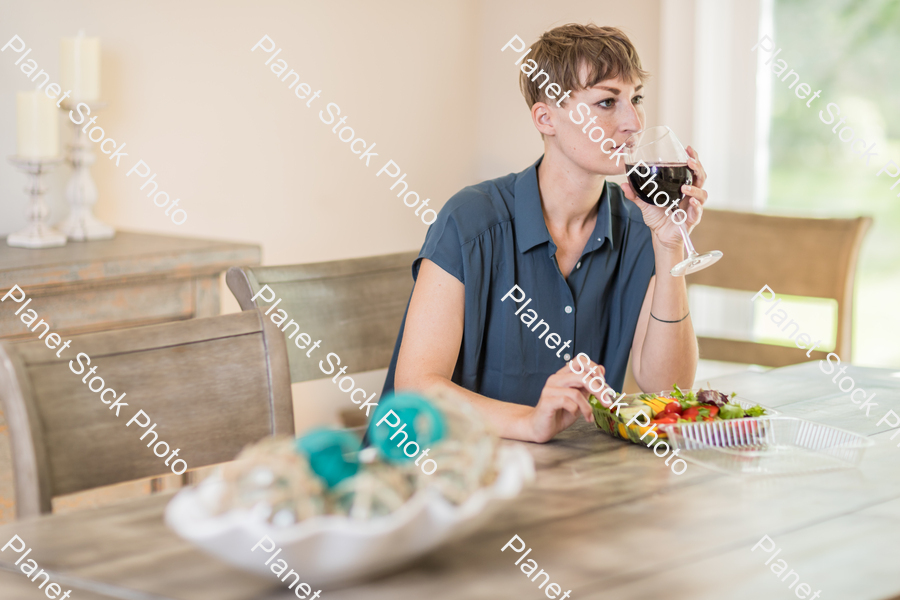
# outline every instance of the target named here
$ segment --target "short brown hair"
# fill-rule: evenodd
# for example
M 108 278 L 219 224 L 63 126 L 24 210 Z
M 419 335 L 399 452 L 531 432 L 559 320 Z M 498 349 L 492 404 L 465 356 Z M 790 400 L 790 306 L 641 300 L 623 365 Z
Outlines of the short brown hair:
M 532 79 L 520 69 L 520 88 L 529 107 L 542 100 L 544 84 L 555 83 L 562 87 L 562 91 L 587 89 L 604 80 L 619 77 L 633 81 L 644 81 L 649 74 L 642 69 L 637 51 L 624 32 L 614 27 L 601 27 L 591 24 L 584 25 L 572 23 L 560 26 L 544 33 L 531 47 L 523 66 L 531 59 L 536 65 Z M 582 64 L 588 68 L 586 81 L 580 81 L 578 75 Z M 537 80 L 542 70 L 546 75 L 539 84 Z

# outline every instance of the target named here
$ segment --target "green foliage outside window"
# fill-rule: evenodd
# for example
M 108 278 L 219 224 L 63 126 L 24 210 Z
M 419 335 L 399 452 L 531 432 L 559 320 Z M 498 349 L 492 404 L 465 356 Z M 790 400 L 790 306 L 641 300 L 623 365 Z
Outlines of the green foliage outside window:
M 833 217 L 872 216 L 875 221 L 863 247 L 857 276 L 854 329 L 854 363 L 867 365 L 900 367 L 900 311 L 892 310 L 900 296 L 900 188 L 889 189 L 896 181 L 886 175 L 874 176 L 888 160 L 900 163 L 900 0 L 775 0 L 775 44 L 789 68 L 800 74 L 800 81 L 823 93 L 809 107 L 772 74 L 772 108 L 768 210 L 777 213 Z M 829 102 L 837 103 L 846 122 L 868 144 L 875 142 L 877 155 L 868 166 L 831 132 L 835 124 L 825 125 L 819 116 Z

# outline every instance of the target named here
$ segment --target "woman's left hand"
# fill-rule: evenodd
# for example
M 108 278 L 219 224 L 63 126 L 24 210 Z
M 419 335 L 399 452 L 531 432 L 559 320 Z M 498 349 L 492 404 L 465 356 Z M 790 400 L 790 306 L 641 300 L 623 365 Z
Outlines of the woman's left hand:
M 638 198 L 627 179 L 621 186 L 626 197 L 637 205 L 642 212 L 644 221 L 662 245 L 668 249 L 681 251 L 683 242 L 678 225 L 673 222 L 673 215 L 680 221 L 685 217 L 680 212 L 676 214 L 676 209 L 671 210 L 666 216 L 666 207 L 659 207 L 645 202 Z M 707 178 L 706 172 L 699 160 L 698 153 L 689 145 L 686 149 L 689 156 L 687 164 L 693 175 L 692 185 L 681 186 L 684 197 L 677 205 L 688 214 L 684 224 L 689 233 L 700 222 L 702 215 L 702 208 L 709 194 L 702 188 Z

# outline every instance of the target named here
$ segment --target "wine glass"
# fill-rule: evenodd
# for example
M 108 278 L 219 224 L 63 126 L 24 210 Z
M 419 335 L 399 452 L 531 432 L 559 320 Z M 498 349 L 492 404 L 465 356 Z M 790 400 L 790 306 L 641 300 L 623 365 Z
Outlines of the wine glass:
M 666 126 L 657 126 L 635 133 L 625 141 L 625 166 L 629 181 L 637 196 L 645 202 L 661 207 L 669 206 L 666 216 L 678 225 L 688 257 L 670 270 L 671 275 L 677 277 L 695 272 L 714 264 L 724 255 L 717 250 L 701 254 L 697 254 L 683 221 L 687 218 L 682 208 L 671 212 L 684 197 L 681 187 L 692 183 L 693 175 L 687 165 L 688 156 L 684 148 L 671 129 Z M 680 222 L 676 218 L 679 211 L 684 215 Z

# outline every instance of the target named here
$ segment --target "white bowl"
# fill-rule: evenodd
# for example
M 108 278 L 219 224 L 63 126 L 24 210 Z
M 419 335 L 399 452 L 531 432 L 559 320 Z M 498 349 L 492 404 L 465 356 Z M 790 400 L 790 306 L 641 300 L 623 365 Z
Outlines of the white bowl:
M 526 484 L 534 479 L 534 464 L 530 453 L 522 446 L 501 446 L 497 458 L 498 478 L 491 486 L 480 489 L 459 506 L 452 505 L 435 490 L 428 488 L 419 491 L 393 514 L 368 520 L 353 520 L 348 517 L 331 515 L 314 517 L 288 527 L 276 527 L 244 510 L 233 510 L 218 516 L 212 515 L 203 499 L 204 494 L 216 494 L 221 482 L 210 478 L 195 488 L 184 489 L 171 500 L 165 511 L 166 524 L 183 538 L 232 565 L 271 577 L 275 574 L 264 564 L 272 554 L 253 548 L 265 535 L 283 550 L 276 558 L 285 560 L 290 568 L 301 574 L 301 580 L 319 588 L 366 578 L 399 567 L 449 541 L 466 535 L 478 529 L 502 504 L 518 495 Z

